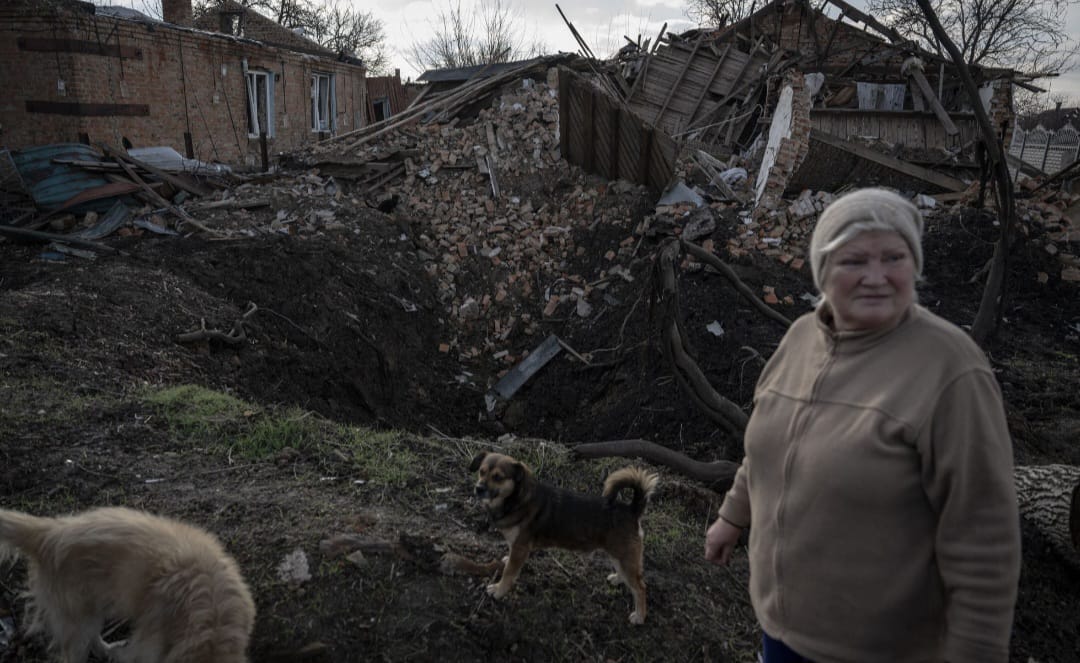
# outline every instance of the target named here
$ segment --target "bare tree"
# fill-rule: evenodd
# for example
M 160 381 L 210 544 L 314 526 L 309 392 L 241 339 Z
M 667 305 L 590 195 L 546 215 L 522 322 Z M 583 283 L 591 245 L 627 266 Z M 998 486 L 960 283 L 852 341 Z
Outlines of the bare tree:
M 415 42 L 406 50 L 405 57 L 411 65 L 420 70 L 464 67 L 517 60 L 541 54 L 546 47 L 535 39 L 530 43 L 524 29 L 525 19 L 502 0 L 480 0 L 469 9 L 463 7 L 462 0 L 447 0 L 447 7 L 434 18 L 435 36 L 428 40 Z
M 337 52 L 350 53 L 362 59 L 369 73 L 377 75 L 386 73 L 389 63 L 389 59 L 386 49 L 384 27 L 382 21 L 369 12 L 354 11 L 347 3 L 343 6 L 339 0 L 333 0 L 314 13 L 308 23 L 309 35 L 323 46 Z
M 255 10 L 289 29 L 301 29 L 304 35 L 331 50 L 356 56 L 363 61 L 369 73 L 377 75 L 386 73 L 389 64 L 384 27 L 383 23 L 370 12 L 355 11 L 346 0 L 324 0 L 320 4 L 309 0 L 235 0 L 241 6 Z M 199 0 L 194 4 L 196 15 L 219 7 L 219 0 Z
M 688 0 L 685 10 L 687 17 L 701 26 L 718 28 L 738 21 L 751 15 L 756 8 L 764 4 L 764 0 L 760 3 L 755 0 Z
M 1065 71 L 1073 67 L 1079 45 L 1066 30 L 1066 13 L 1069 6 L 1080 5 L 1080 0 L 931 0 L 930 4 L 946 33 L 956 45 L 967 64 L 1004 67 L 1035 73 L 1051 73 Z M 872 14 L 882 17 L 906 37 L 915 40 L 928 49 L 943 56 L 948 56 L 916 0 L 868 0 L 867 7 Z

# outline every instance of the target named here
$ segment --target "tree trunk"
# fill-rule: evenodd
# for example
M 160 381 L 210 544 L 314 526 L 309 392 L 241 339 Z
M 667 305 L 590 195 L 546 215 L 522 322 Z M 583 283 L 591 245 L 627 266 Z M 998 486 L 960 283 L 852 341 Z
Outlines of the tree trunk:
M 1037 466 L 1020 466 L 1015 468 L 1014 474 L 1020 513 L 1023 518 L 1032 524 L 1050 541 L 1054 548 L 1074 566 L 1080 567 L 1080 467 L 1060 464 Z
M 1006 261 L 1015 214 L 1015 204 L 1011 179 L 1001 143 L 981 102 L 977 86 L 962 55 L 945 31 L 931 5 L 931 0 L 916 0 L 927 19 L 935 36 L 952 58 L 975 115 L 996 181 L 995 191 L 1000 225 L 1000 235 L 995 247 L 992 265 L 971 331 L 971 336 L 980 346 L 984 346 L 997 325 L 1002 308 L 1002 301 L 1005 293 Z

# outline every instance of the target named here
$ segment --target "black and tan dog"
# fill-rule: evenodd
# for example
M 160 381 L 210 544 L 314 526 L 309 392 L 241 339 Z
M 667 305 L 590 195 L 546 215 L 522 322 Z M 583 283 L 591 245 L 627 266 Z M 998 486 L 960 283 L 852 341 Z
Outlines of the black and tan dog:
M 498 600 L 510 591 L 530 553 L 535 549 L 553 547 L 582 551 L 604 549 L 612 559 L 616 571 L 607 578 L 613 582 L 623 581 L 630 589 L 634 598 L 634 609 L 629 618 L 633 624 L 643 624 L 646 616 L 646 588 L 643 576 L 643 536 L 640 519 L 658 482 L 657 474 L 637 468 L 623 468 L 609 475 L 605 481 L 602 497 L 576 493 L 556 488 L 538 481 L 526 465 L 509 456 L 484 452 L 473 458 L 470 469 L 479 473 L 475 494 L 486 504 L 494 525 L 505 537 L 510 547 L 499 582 L 487 586 L 487 592 Z M 617 495 L 625 487 L 634 491 L 630 504 L 617 501 Z

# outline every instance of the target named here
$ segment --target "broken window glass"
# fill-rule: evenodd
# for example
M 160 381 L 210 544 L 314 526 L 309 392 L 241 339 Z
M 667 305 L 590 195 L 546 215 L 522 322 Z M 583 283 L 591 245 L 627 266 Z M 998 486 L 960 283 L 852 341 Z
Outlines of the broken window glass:
M 252 137 L 257 137 L 264 132 L 268 137 L 273 136 L 273 109 L 272 80 L 269 72 L 253 71 L 248 71 L 246 75 L 247 90 L 248 120 L 248 134 Z
M 311 98 L 312 102 L 312 130 L 320 132 L 334 130 L 334 112 L 335 108 L 334 89 L 334 78 L 332 74 L 316 73 L 312 76 Z

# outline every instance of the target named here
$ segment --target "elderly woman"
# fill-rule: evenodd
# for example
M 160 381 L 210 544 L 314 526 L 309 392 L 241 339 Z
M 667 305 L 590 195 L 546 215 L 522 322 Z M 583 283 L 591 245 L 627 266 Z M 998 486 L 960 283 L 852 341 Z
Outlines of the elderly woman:
M 750 597 L 764 633 L 764 663 L 795 661 L 867 663 L 871 661 L 977 663 L 1006 662 L 1020 565 L 1019 520 L 1012 475 L 1012 453 L 999 388 L 983 353 L 964 332 L 916 303 L 915 284 L 922 270 L 922 215 L 909 201 L 884 189 L 862 189 L 838 199 L 821 214 L 810 244 L 814 282 L 823 295 L 819 307 L 793 324 L 760 376 L 745 437 L 746 456 L 706 538 L 705 558 L 726 564 L 743 528 L 749 527 Z

